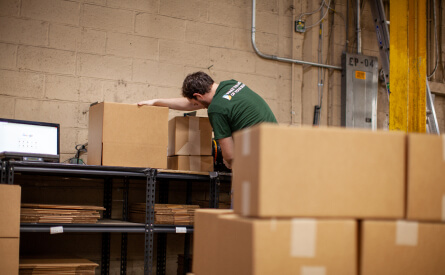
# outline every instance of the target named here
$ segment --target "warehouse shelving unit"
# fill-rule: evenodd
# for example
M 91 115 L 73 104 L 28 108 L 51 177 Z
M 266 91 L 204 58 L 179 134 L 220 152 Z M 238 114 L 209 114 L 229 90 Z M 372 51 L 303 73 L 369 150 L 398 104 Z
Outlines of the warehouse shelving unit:
M 210 197 L 209 208 L 218 208 L 219 189 L 221 182 L 231 182 L 231 174 L 214 172 L 208 173 L 162 170 L 147 168 L 118 167 L 34 162 L 10 161 L 2 161 L 0 169 L 0 183 L 14 184 L 16 178 L 24 174 L 40 176 L 48 176 L 99 179 L 104 179 L 103 192 L 104 198 L 103 205 L 106 209 L 103 213 L 103 219 L 95 224 L 44 224 L 22 223 L 20 228 L 21 232 L 96 233 L 102 233 L 101 274 L 109 274 L 111 233 L 121 233 L 121 261 L 120 274 L 126 274 L 127 252 L 127 233 L 145 233 L 144 260 L 144 274 L 153 274 L 152 265 L 154 259 L 153 248 L 154 234 L 157 234 L 157 274 L 165 274 L 166 252 L 166 233 L 186 233 L 184 249 L 184 255 L 188 259 L 190 251 L 190 237 L 189 233 L 193 233 L 193 226 L 154 225 L 154 211 L 156 183 L 160 182 L 158 203 L 168 203 L 169 181 L 187 181 L 187 194 L 186 203 L 190 205 L 193 182 L 209 182 Z M 128 222 L 128 203 L 129 183 L 130 179 L 145 179 L 146 186 L 146 218 L 145 223 L 136 223 Z M 113 179 L 124 179 L 122 220 L 111 220 L 112 194 Z

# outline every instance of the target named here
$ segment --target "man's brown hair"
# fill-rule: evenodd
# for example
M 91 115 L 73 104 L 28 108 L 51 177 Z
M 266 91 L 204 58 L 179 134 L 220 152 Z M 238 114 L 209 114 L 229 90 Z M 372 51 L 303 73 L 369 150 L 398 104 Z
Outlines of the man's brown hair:
M 214 82 L 212 78 L 207 74 L 201 71 L 187 75 L 183 83 L 182 90 L 182 95 L 187 98 L 192 99 L 196 99 L 193 95 L 194 93 L 198 93 L 202 95 L 210 91 L 211 88 Z

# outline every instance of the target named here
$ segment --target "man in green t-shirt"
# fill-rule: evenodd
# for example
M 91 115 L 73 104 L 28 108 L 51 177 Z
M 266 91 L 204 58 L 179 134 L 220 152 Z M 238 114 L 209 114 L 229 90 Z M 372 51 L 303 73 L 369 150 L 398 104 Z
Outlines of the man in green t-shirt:
M 187 75 L 183 83 L 182 92 L 183 98 L 161 99 L 156 99 L 139 102 L 137 105 L 162 106 L 177 110 L 190 111 L 204 108 L 208 108 L 208 116 L 214 132 L 214 137 L 220 144 L 224 161 L 227 167 L 231 168 L 233 156 L 233 143 L 232 134 L 237 131 L 263 122 L 268 122 L 277 123 L 275 116 L 265 101 L 258 95 L 241 82 L 234 80 L 223 81 L 219 83 L 215 83 L 211 77 L 202 71 Z

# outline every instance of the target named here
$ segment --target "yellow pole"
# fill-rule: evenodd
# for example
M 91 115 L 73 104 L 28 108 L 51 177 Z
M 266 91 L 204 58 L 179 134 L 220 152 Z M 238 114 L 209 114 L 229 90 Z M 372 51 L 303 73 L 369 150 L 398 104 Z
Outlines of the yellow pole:
M 400 130 L 408 132 L 425 132 L 426 128 L 426 0 L 391 0 L 390 27 L 390 123 L 390 130 Z

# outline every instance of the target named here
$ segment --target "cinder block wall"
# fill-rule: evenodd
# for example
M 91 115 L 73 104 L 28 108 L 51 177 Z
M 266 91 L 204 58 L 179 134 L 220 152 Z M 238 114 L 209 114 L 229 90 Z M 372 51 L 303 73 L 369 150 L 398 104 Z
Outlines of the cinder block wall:
M 281 124 L 312 124 L 314 105 L 319 104 L 318 85 L 318 68 L 266 60 L 255 54 L 251 45 L 251 0 L 127 0 L 1 0 L 0 5 L 0 117 L 61 123 L 61 144 L 62 162 L 75 154 L 75 145 L 87 143 L 88 111 L 90 103 L 101 101 L 135 103 L 141 100 L 162 97 L 167 98 L 180 96 L 180 87 L 185 76 L 189 73 L 200 70 L 209 73 L 217 82 L 233 78 L 244 82 L 265 98 Z M 290 0 L 257 0 L 256 40 L 258 47 L 263 53 L 283 57 L 318 62 L 318 26 L 302 34 L 293 31 L 293 18 L 303 12 L 318 9 L 318 3 L 312 1 Z M 339 66 L 342 52 L 345 48 L 346 0 L 331 1 L 337 14 L 328 16 L 324 22 L 324 44 L 322 61 Z M 321 125 L 340 126 L 340 72 L 335 70 L 325 71 Z M 369 4 L 366 3 L 362 16 L 362 40 L 364 54 L 379 56 Z M 383 128 L 388 110 L 385 91 L 382 85 L 379 90 L 378 128 Z M 445 129 L 444 97 L 439 95 L 435 101 L 441 129 Z M 354 24 L 351 12 L 349 19 L 349 50 L 354 51 Z M 307 19 L 307 24 L 313 24 L 320 16 L 316 14 Z M 198 115 L 207 115 L 203 109 Z M 179 114 L 172 111 L 171 116 Z

